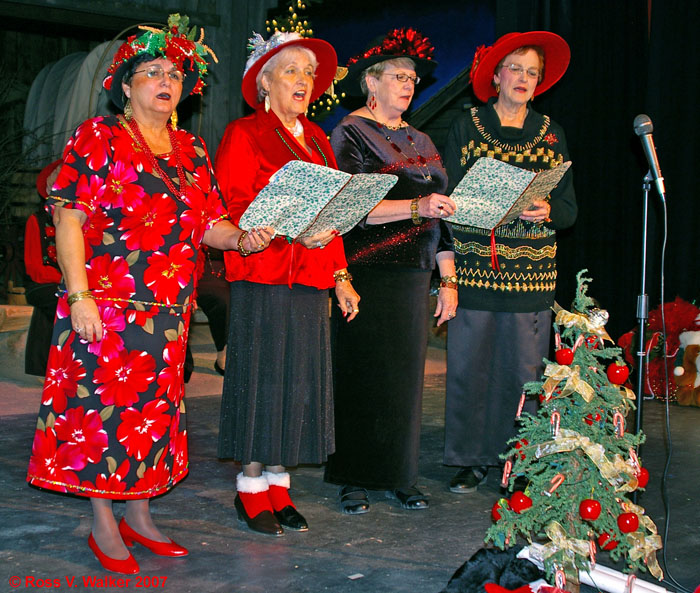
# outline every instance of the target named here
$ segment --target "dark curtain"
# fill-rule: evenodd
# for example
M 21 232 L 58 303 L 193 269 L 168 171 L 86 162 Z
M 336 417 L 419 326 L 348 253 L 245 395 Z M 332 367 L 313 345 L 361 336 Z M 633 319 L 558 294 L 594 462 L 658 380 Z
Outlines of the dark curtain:
M 575 184 L 580 210 L 576 226 L 559 234 L 559 278 L 557 300 L 568 308 L 574 295 L 576 271 L 586 267 L 593 279 L 588 293 L 612 314 L 607 327 L 613 339 L 636 325 L 636 300 L 640 291 L 643 220 L 642 180 L 648 168 L 633 126 L 634 116 L 646 112 L 654 122 L 656 147 L 666 180 L 669 217 L 664 300 L 672 300 L 677 295 L 690 300 L 700 297 L 700 277 L 696 260 L 700 250 L 697 198 L 692 190 L 691 165 L 698 151 L 695 143 L 681 140 L 694 137 L 698 129 L 697 90 L 700 83 L 693 57 L 699 44 L 696 30 L 700 20 L 700 6 L 686 2 L 682 11 L 670 6 L 676 3 L 654 2 L 650 28 L 648 0 L 592 1 L 498 0 L 496 4 L 497 37 L 509 31 L 550 30 L 563 36 L 571 46 L 572 56 L 568 72 L 554 88 L 534 100 L 535 109 L 548 114 L 564 127 L 573 162 Z M 652 193 L 649 202 L 647 289 L 651 310 L 660 304 L 662 217 L 659 197 Z

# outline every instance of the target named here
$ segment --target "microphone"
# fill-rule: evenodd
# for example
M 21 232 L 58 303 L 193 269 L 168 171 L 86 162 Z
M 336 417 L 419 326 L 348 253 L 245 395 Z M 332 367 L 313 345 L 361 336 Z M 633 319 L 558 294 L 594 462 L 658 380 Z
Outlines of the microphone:
M 655 183 L 656 188 L 660 196 L 665 200 L 665 191 L 664 178 L 660 170 L 655 147 L 652 135 L 653 131 L 653 125 L 651 120 L 647 114 L 639 114 L 634 119 L 633 125 L 635 134 L 640 137 L 643 149 L 650 168 L 650 173 Z

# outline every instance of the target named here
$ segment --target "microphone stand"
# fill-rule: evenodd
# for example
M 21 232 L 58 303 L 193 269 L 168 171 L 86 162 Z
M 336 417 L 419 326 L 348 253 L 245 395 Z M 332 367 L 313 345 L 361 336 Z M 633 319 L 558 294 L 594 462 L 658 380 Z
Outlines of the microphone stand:
M 650 170 L 644 177 L 642 186 L 643 200 L 641 279 L 640 293 L 637 298 L 637 313 L 638 327 L 636 383 L 637 393 L 637 404 L 635 420 L 635 432 L 640 432 L 642 425 L 642 405 L 644 389 L 645 336 L 645 332 L 649 313 L 648 297 L 646 289 L 647 247 L 649 194 L 652 178 Z M 638 490 L 631 492 L 632 502 L 636 504 L 638 495 Z M 637 454 L 639 457 L 641 445 L 637 445 Z

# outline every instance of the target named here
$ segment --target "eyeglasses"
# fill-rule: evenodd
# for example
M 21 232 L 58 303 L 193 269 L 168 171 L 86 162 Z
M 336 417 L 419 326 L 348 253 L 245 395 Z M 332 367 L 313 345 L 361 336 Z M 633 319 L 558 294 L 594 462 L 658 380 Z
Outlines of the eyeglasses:
M 177 70 L 171 70 L 166 73 L 161 66 L 150 66 L 143 70 L 135 71 L 134 74 L 144 72 L 149 79 L 157 79 L 162 80 L 166 74 L 171 81 L 173 82 L 182 84 L 184 79 L 184 74 Z
M 530 68 L 526 69 L 520 64 L 511 63 L 509 64 L 503 64 L 503 67 L 508 69 L 512 73 L 517 76 L 521 76 L 525 71 L 529 78 L 535 79 L 540 77 L 540 70 L 536 68 Z
M 400 82 L 404 83 L 410 81 L 415 85 L 419 84 L 421 80 L 419 76 L 411 76 L 407 74 L 403 73 L 382 73 L 385 75 L 393 77 Z

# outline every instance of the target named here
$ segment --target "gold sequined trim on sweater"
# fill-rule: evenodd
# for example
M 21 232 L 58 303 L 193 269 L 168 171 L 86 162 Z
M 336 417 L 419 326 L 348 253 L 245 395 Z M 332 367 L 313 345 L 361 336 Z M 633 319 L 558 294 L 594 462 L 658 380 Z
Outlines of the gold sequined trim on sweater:
M 458 266 L 456 271 L 461 285 L 466 287 L 505 292 L 554 292 L 556 284 L 557 270 L 552 270 L 545 272 L 496 272 L 492 269 L 474 268 L 467 268 Z
M 511 247 L 501 244 L 496 244 L 497 255 L 506 259 L 515 260 L 513 259 L 527 258 L 533 261 L 539 261 L 543 259 L 554 259 L 556 255 L 556 245 L 548 245 L 538 249 L 534 247 L 526 245 L 515 247 Z M 458 239 L 454 238 L 454 243 L 455 251 L 463 255 L 471 253 L 475 254 L 480 257 L 490 258 L 491 254 L 490 246 L 474 241 L 462 243 Z

